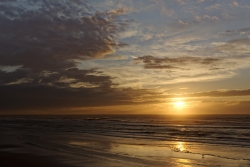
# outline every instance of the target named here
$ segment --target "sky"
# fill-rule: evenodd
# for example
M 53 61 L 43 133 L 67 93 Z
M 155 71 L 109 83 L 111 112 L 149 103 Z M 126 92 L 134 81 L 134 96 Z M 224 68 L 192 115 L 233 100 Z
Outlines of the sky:
M 102 114 L 250 114 L 250 0 L 244 0 L 60 0 L 56 1 L 46 0 L 0 0 L 0 114 L 8 115 L 15 114 Z

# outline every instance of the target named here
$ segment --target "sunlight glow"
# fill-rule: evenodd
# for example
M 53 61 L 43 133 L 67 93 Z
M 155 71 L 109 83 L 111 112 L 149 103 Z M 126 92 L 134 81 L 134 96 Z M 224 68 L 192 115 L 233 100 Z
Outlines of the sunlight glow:
M 178 109 L 183 109 L 185 106 L 186 105 L 184 101 L 177 99 L 179 100 L 177 100 L 173 102 L 174 108 L 180 110 Z
M 184 102 L 180 101 L 176 101 L 178 102 L 174 102 L 176 103 L 174 104 L 176 108 L 182 108 L 184 106 Z
M 178 142 L 176 146 L 177 149 L 181 152 L 185 150 L 185 149 L 182 142 Z
M 186 150 L 184 146 L 184 143 L 182 142 L 177 142 L 173 149 L 172 150 L 176 152 L 182 152 Z
M 188 106 L 188 104 L 186 103 L 184 98 L 173 98 L 171 104 L 172 102 L 172 109 L 174 110 L 172 110 L 174 114 L 185 114 L 187 110 L 186 109 Z

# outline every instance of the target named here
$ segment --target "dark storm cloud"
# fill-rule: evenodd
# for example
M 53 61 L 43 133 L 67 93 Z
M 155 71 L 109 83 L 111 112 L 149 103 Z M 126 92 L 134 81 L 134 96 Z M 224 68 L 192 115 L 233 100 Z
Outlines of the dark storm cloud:
M 19 65 L 23 67 L 14 74 L 10 73 L 12 79 L 17 73 L 26 71 L 30 77 L 33 72 L 40 76 L 39 72 L 48 71 L 55 72 L 60 75 L 61 71 L 65 75 L 69 75 L 69 69 L 65 74 L 65 69 L 71 68 L 76 66 L 76 62 L 73 60 L 82 60 L 104 56 L 106 54 L 113 52 L 113 47 L 119 47 L 121 44 L 115 41 L 116 33 L 122 30 L 125 23 L 121 24 L 116 18 L 117 15 L 124 13 L 124 10 L 120 9 L 112 12 L 95 12 L 94 14 L 90 14 L 90 7 L 83 1 L 78 0 L 61 2 L 57 1 L 35 0 L 27 0 L 14 3 L 10 1 L 4 3 L 0 1 L 0 7 L 2 11 L 0 15 L 0 65 L 5 66 L 14 66 Z M 80 70 L 74 72 L 84 72 Z
M 210 58 L 192 57 L 186 57 L 172 58 L 166 57 L 160 58 L 148 55 L 140 57 L 139 57 L 134 60 L 138 61 L 142 61 L 144 63 L 144 67 L 147 69 L 167 69 L 180 68 L 183 66 L 195 64 L 207 65 L 211 65 L 219 61 L 220 61 L 220 59 L 214 58 Z
M 8 66 L 18 65 L 22 65 L 27 68 L 46 69 L 68 68 L 73 66 L 75 64 L 70 60 L 79 59 L 86 59 L 100 57 L 113 52 L 112 47 L 119 47 L 119 43 L 115 42 L 115 34 L 123 28 L 124 24 L 117 24 L 115 14 L 120 14 L 122 11 L 115 13 L 104 13 L 86 14 L 85 12 L 81 12 L 81 16 L 77 16 L 75 10 L 74 3 L 80 3 L 80 1 L 70 1 L 64 4 L 52 1 L 27 1 L 31 3 L 42 3 L 41 8 L 34 10 L 27 10 L 9 5 L 4 4 L 0 5 L 3 11 L 0 17 L 0 30 L 1 34 L 0 43 L 0 64 Z M 66 6 L 71 4 L 71 7 Z M 81 5 L 85 5 L 82 2 Z
M 147 90 L 139 90 L 139 91 L 132 89 L 118 89 L 106 87 L 92 88 L 80 88 L 76 89 L 70 88 L 62 88 L 47 86 L 37 86 L 26 84 L 18 85 L 10 85 L 0 86 L 1 93 L 0 100 L 0 114 L 7 114 L 16 113 L 16 111 L 22 111 L 21 113 L 28 113 L 32 111 L 51 111 L 53 115 L 53 111 L 59 111 L 59 113 L 61 109 L 68 109 L 82 107 L 87 107 L 110 106 L 122 105 L 141 104 L 145 104 L 156 103 L 157 101 L 151 99 L 148 95 L 158 96 L 159 98 L 160 94 L 158 93 L 151 93 Z M 138 97 L 142 97 L 146 95 L 149 99 L 142 101 L 138 101 Z
M 4 71 L 0 69 L 0 95 L 1 93 L 0 111 L 21 110 L 32 109 L 32 110 L 56 108 L 93 106 L 114 105 L 129 103 L 131 98 L 125 95 L 124 91 L 120 91 L 112 87 L 116 85 L 112 81 L 112 77 L 103 74 L 100 69 L 77 69 L 77 61 L 83 60 L 95 59 L 114 52 L 114 50 L 127 45 L 116 40 L 119 32 L 124 31 L 129 21 L 127 20 L 119 20 L 119 15 L 125 14 L 126 10 L 122 8 L 110 11 L 97 11 L 84 0 L 71 0 L 61 1 L 39 0 L 12 0 L 5 1 L 1 0 L 0 5 L 0 67 L 19 66 L 18 70 L 12 71 Z
M 23 83 L 22 79 L 28 81 L 29 85 L 31 84 L 40 85 L 51 85 L 63 87 L 69 87 L 70 84 L 78 83 L 79 82 L 83 82 L 92 84 L 103 87 L 104 86 L 109 87 L 116 84 L 113 84 L 111 80 L 112 78 L 109 76 L 99 75 L 103 73 L 94 69 L 88 70 L 80 70 L 77 68 L 72 68 L 70 69 L 57 71 L 52 73 L 46 72 L 41 73 L 33 70 L 25 69 L 17 69 L 16 71 L 10 72 L 0 71 L 0 84 L 7 85 L 15 84 L 19 84 Z M 62 79 L 66 80 L 63 83 Z M 66 81 L 69 80 L 68 82 Z

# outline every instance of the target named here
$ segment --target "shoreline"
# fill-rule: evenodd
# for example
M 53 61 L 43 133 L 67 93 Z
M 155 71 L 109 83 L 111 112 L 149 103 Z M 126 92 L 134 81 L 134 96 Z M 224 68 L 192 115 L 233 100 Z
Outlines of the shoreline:
M 152 143 L 147 140 L 140 140 L 111 137 L 89 134 L 83 134 L 71 133 L 69 134 L 60 132 L 55 134 L 47 133 L 49 134 L 36 134 L 32 135 L 28 134 L 18 135 L 10 135 L 8 141 L 8 134 L 5 143 L 6 144 L 0 144 L 0 164 L 4 167 L 34 167 L 32 166 L 41 167 L 76 167 L 80 166 L 93 167 L 99 167 L 100 165 L 103 167 L 117 166 L 121 167 L 130 166 L 136 167 L 137 166 L 152 166 L 159 167 L 161 166 L 182 167 L 186 165 L 195 166 L 203 165 L 212 166 L 214 162 L 228 166 L 235 166 L 239 164 L 246 167 L 250 162 L 249 160 L 237 160 L 205 154 L 199 154 L 187 151 L 188 143 L 180 143 L 173 148 L 162 145 L 156 141 Z M 193 146 L 199 143 L 191 143 Z M 1 143 L 4 143 L 2 138 Z

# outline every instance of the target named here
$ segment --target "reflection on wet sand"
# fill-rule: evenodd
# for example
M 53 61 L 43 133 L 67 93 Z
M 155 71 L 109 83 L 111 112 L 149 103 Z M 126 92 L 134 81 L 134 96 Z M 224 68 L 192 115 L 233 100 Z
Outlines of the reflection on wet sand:
M 222 164 L 229 167 L 240 166 L 248 167 L 250 161 L 229 159 L 221 157 L 217 157 L 205 154 L 205 158 L 202 158 L 202 154 L 193 153 L 193 147 L 200 144 L 196 143 L 180 142 L 181 141 L 173 142 L 164 141 L 160 144 L 146 139 L 145 142 L 118 138 L 106 137 L 94 135 L 91 136 L 75 134 L 75 135 L 71 133 L 70 136 L 57 134 L 58 135 L 31 135 L 13 136 L 13 142 L 8 138 L 10 140 L 2 140 L 0 151 L 14 151 L 17 153 L 21 151 L 29 151 L 29 153 L 35 152 L 39 156 L 43 156 L 44 152 L 51 159 L 70 166 L 89 167 L 98 166 L 107 167 L 111 166 L 128 167 L 126 166 L 135 167 L 141 166 L 148 167 L 170 166 L 175 167 L 186 167 L 190 166 L 194 167 L 199 166 L 217 166 Z M 10 148 L 15 150 L 5 150 Z M 14 145 L 10 143 L 17 143 Z M 28 158 L 26 158 L 28 162 Z
M 79 146 L 87 147 L 97 149 L 103 150 L 107 150 L 112 149 L 113 145 L 111 142 L 105 141 L 96 141 L 92 140 L 94 141 L 73 141 L 68 144 Z
M 134 156 L 153 157 L 172 157 L 177 158 L 181 157 L 183 158 L 200 159 L 201 156 L 196 154 L 188 154 L 185 152 L 181 152 L 185 150 L 184 143 L 182 142 L 177 142 L 174 148 L 179 151 L 176 151 L 167 147 L 163 147 L 148 145 L 136 145 L 128 144 L 116 143 L 112 143 L 100 141 L 71 141 L 70 144 L 76 146 L 88 147 L 89 148 L 104 150 L 114 153 L 123 154 Z
M 177 163 L 185 165 L 196 164 L 203 164 L 212 165 L 214 161 L 215 162 L 217 163 L 222 162 L 225 164 L 232 164 L 239 163 L 238 161 L 231 159 L 226 159 L 210 155 L 206 155 L 206 158 L 203 157 L 202 154 L 193 153 L 187 150 L 187 147 L 185 142 L 178 142 L 174 143 L 169 147 L 150 145 L 144 144 L 146 145 L 130 144 L 121 143 L 115 142 L 101 141 L 95 140 L 97 141 L 72 141 L 68 144 L 75 146 L 101 150 L 114 154 L 130 156 L 131 157 L 139 157 L 149 159 L 154 159 L 165 160 L 170 158 L 175 160 Z M 241 163 L 243 164 L 247 163 L 242 161 Z
M 184 146 L 184 143 L 182 142 L 177 142 L 177 143 L 173 149 L 173 151 L 180 152 L 184 152 L 182 151 L 186 150 Z
M 191 164 L 191 161 L 188 159 L 183 159 L 179 158 L 181 159 L 177 159 L 177 163 L 178 162 L 182 164 Z

